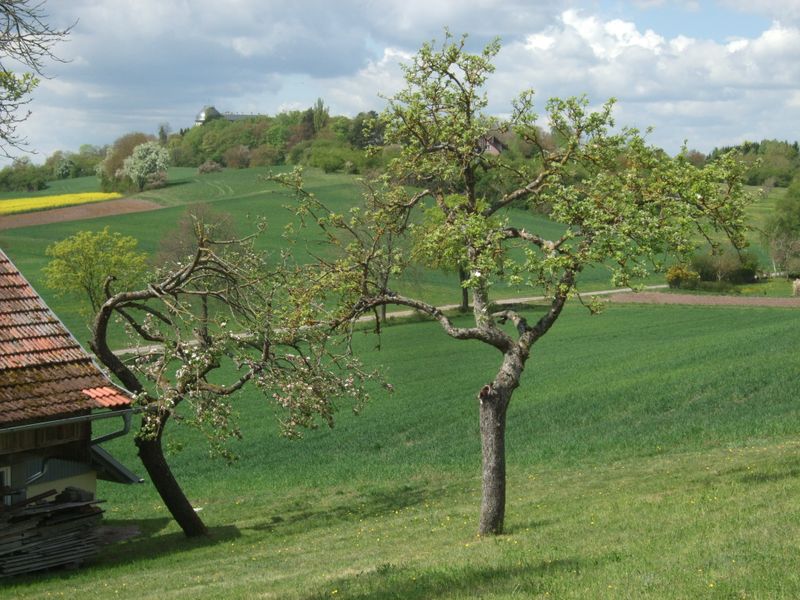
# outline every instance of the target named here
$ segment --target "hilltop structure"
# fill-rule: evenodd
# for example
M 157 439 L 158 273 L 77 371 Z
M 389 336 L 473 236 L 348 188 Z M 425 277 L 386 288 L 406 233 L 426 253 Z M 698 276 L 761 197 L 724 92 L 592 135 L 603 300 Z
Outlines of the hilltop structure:
M 262 116 L 255 114 L 221 113 L 213 106 L 205 106 L 197 115 L 195 119 L 195 126 L 199 126 L 216 119 L 223 119 L 229 121 L 235 121 Z

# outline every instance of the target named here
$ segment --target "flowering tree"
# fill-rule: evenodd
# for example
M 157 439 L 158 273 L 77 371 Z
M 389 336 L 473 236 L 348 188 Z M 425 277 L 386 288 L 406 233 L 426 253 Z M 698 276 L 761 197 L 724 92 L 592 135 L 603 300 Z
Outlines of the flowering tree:
M 139 191 L 143 190 L 148 180 L 157 174 L 165 172 L 169 164 L 169 152 L 156 141 L 151 141 L 139 145 L 134 148 L 132 154 L 123 161 L 122 173 L 130 179 Z
M 367 190 L 368 209 L 356 208 L 346 215 L 329 211 L 322 200 L 304 190 L 299 172 L 277 177 L 297 192 L 301 214 L 311 215 L 342 251 L 337 261 L 320 262 L 322 286 L 339 294 L 342 326 L 384 304 L 414 308 L 437 320 L 445 334 L 460 340 L 477 340 L 499 351 L 498 372 L 476 393 L 482 446 L 482 499 L 478 533 L 495 534 L 503 532 L 506 491 L 505 434 L 507 410 L 535 344 L 550 330 L 579 286 L 581 271 L 592 265 L 609 266 L 613 284 L 626 286 L 632 278 L 646 275 L 666 252 L 689 253 L 698 239 L 715 239 L 721 232 L 738 245 L 744 244 L 742 167 L 729 155 L 699 170 L 682 155 L 674 159 L 648 145 L 636 129 L 614 129 L 612 100 L 593 112 L 584 98 L 550 99 L 544 124 L 533 111 L 533 91 L 524 91 L 513 103 L 508 121 L 499 122 L 482 113 L 488 103 L 483 88 L 500 45 L 493 41 L 478 55 L 465 51 L 465 37 L 457 41 L 448 34 L 441 48 L 426 43 L 405 68 L 406 87 L 390 99 L 382 118 L 385 125 L 385 143 L 402 149 L 383 177 Z M 466 275 L 463 285 L 471 293 L 473 324 L 461 327 L 425 298 L 408 295 L 379 276 L 388 266 L 397 274 L 415 261 L 458 266 Z M 518 286 L 525 295 L 544 294 L 548 305 L 545 312 L 531 316 L 492 304 L 492 290 L 499 282 Z M 496 128 L 512 132 L 534 149 L 530 160 L 512 162 L 503 155 L 485 152 L 485 141 Z M 559 235 L 546 235 L 519 222 L 521 203 L 529 207 L 548 206 L 553 226 L 561 227 Z M 477 192 L 479 178 L 489 174 L 502 181 L 504 192 L 488 199 Z M 409 236 L 413 241 L 413 251 L 387 253 L 386 236 Z M 552 134 L 544 141 L 541 125 L 546 125 Z
M 252 238 L 215 240 L 213 228 L 196 221 L 196 248 L 193 253 L 162 268 L 146 287 L 112 294 L 110 277 L 106 285 L 106 298 L 95 318 L 90 348 L 135 396 L 142 409 L 142 424 L 136 439 L 139 455 L 160 496 L 187 536 L 203 535 L 207 530 L 169 468 L 161 447 L 165 426 L 170 418 L 194 425 L 206 434 L 213 450 L 230 458 L 225 442 L 240 435 L 232 417 L 232 400 L 247 387 L 260 393 L 286 410 L 281 423 L 284 434 L 296 437 L 302 427 L 314 427 L 320 421 L 332 426 L 336 399 L 350 399 L 356 411 L 368 397 L 364 384 L 369 377 L 355 360 L 326 333 L 324 309 L 308 293 L 311 274 L 300 268 L 290 266 L 287 257 L 278 266 L 269 264 L 264 256 L 254 250 Z M 109 325 L 114 317 L 122 319 L 139 349 L 127 361 L 111 351 L 108 341 Z

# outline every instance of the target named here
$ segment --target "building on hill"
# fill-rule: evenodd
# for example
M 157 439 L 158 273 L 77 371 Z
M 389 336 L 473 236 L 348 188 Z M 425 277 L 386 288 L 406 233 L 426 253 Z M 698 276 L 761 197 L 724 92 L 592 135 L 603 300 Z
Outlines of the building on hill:
M 197 115 L 195 119 L 195 126 L 202 125 L 216 119 L 223 119 L 229 121 L 237 121 L 257 117 L 262 115 L 253 114 L 221 113 L 213 106 L 205 106 Z

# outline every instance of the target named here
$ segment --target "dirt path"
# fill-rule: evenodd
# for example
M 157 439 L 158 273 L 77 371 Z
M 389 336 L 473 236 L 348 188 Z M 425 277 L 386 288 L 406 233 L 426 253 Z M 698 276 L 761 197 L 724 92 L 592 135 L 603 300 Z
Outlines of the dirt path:
M 0 216 L 0 230 L 12 229 L 16 228 L 60 222 L 77 220 L 156 210 L 164 207 L 151 201 L 140 199 L 121 198 L 119 199 L 34 212 Z
M 644 292 L 617 294 L 609 296 L 610 301 L 617 303 L 670 304 L 700 305 L 715 306 L 752 306 L 775 307 L 800 307 L 800 298 L 796 297 L 733 296 L 725 295 L 702 295 L 655 292 L 651 291 L 642 291 Z

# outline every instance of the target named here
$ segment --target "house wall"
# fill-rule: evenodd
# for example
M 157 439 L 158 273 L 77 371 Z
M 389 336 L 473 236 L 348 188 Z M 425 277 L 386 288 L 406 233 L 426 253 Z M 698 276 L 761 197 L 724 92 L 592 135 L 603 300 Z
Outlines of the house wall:
M 73 444 L 57 448 L 52 448 L 45 452 L 0 455 L 0 469 L 6 468 L 10 473 L 10 487 L 25 490 L 24 495 L 13 495 L 10 501 L 15 502 L 54 489 L 58 492 L 69 486 L 80 488 L 94 495 L 96 491 L 96 472 L 88 462 L 88 456 L 84 457 L 80 447 Z
M 93 494 L 96 492 L 96 473 L 87 462 L 52 457 L 45 459 L 41 457 L 31 457 L 19 466 L 24 475 L 24 482 L 36 478 L 33 482 L 27 485 L 27 498 L 55 488 L 58 493 L 68 486 L 80 488 Z M 44 471 L 43 475 L 36 477 Z
M 10 471 L 10 467 L 6 466 L 0 466 L 0 487 L 5 487 L 10 486 L 10 479 L 11 475 Z M 3 494 L 0 494 L 0 504 L 10 504 L 12 500 L 11 496 Z
M 79 488 L 90 493 L 94 496 L 96 495 L 96 472 L 91 470 L 82 474 L 55 480 L 44 482 L 38 482 L 27 487 L 27 497 L 31 497 L 49 490 L 54 489 L 58 492 L 62 491 L 67 487 L 72 487 Z

